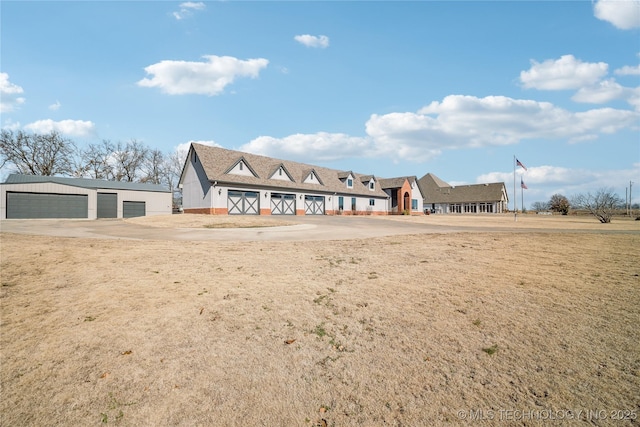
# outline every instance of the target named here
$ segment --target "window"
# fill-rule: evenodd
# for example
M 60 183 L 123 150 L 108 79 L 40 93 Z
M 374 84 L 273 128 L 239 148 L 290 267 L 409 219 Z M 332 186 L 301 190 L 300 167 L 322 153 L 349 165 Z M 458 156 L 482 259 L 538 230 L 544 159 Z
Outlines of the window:
M 375 206 L 375 199 L 369 199 L 369 206 Z
M 370 181 L 369 184 L 369 189 L 371 190 L 375 190 L 375 183 L 374 181 Z
M 356 198 L 354 197 L 352 198 L 351 199 L 351 209 L 352 211 L 356 211 Z
M 449 212 L 452 213 L 461 213 L 461 205 L 459 204 L 450 204 L 449 208 Z
M 347 180 L 347 186 L 348 188 L 352 188 L 353 186 L 353 179 L 349 178 Z
M 282 168 L 280 168 L 278 172 L 279 176 L 282 176 Z
M 339 210 L 344 210 L 344 197 L 339 195 L 338 202 L 339 207 L 338 205 Z
M 239 165 L 239 170 L 243 171 L 241 170 L 243 170 L 243 162 L 240 162 Z
M 464 212 L 467 213 L 477 213 L 477 205 L 475 204 L 464 204 Z
M 418 200 L 416 199 L 412 199 L 411 206 L 412 210 L 418 210 Z

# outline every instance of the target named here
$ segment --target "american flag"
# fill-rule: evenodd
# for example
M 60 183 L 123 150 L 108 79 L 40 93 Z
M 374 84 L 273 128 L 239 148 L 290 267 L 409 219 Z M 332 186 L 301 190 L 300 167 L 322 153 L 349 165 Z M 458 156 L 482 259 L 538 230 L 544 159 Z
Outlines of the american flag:
M 524 166 L 516 157 L 516 164 L 521 167 L 525 170 L 527 170 L 526 166 Z
M 528 188 L 525 183 L 524 184 L 522 177 L 521 179 L 521 188 L 524 189 L 528 189 Z

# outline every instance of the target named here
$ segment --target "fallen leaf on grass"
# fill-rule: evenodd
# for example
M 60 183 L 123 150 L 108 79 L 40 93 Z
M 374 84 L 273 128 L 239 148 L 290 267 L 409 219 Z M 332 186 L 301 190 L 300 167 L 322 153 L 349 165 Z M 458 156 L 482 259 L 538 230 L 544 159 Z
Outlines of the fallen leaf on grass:
M 103 373 L 100 377 L 102 379 L 107 378 L 109 376 L 109 372 L 107 372 Z
M 295 339 L 287 339 L 289 340 L 285 340 L 284 343 L 287 344 L 291 344 L 295 342 L 297 340 Z
M 128 355 L 132 354 L 132 351 L 130 350 L 125 351 L 121 352 L 121 355 Z
M 200 310 L 199 314 L 201 315 L 203 313 L 204 309 L 204 307 L 201 307 Z

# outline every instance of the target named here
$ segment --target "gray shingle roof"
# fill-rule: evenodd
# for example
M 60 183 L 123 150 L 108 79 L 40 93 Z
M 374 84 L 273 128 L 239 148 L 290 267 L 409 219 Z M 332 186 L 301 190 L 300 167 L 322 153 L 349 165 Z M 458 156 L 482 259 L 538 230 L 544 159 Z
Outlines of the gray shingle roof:
M 332 169 L 242 152 L 194 143 L 191 147 L 196 154 L 204 169 L 207 179 L 212 182 L 216 181 L 220 183 L 297 190 L 312 192 L 349 194 L 370 197 L 388 198 L 387 194 L 377 186 L 373 191 L 360 180 L 363 175 L 347 171 L 346 176 L 350 173 L 354 176 L 353 188 L 349 188 L 340 179 L 346 172 Z M 226 173 L 232 165 L 242 158 L 257 176 L 245 176 Z M 270 179 L 271 174 L 279 165 L 283 165 L 289 173 L 294 182 Z M 311 171 L 314 171 L 321 184 L 303 183 Z
M 383 189 L 399 188 L 403 186 L 405 181 L 408 177 L 397 177 L 395 178 L 383 178 L 379 179 L 380 187 Z
M 168 189 L 160 185 L 142 183 L 124 182 L 102 180 L 79 178 L 48 176 L 29 175 L 19 174 L 11 174 L 4 183 L 7 184 L 49 183 L 53 183 L 83 188 L 94 189 L 103 189 L 124 190 L 139 191 L 162 192 L 169 192 Z
M 418 180 L 418 184 L 424 199 L 424 203 L 459 203 L 482 202 L 493 202 L 503 200 L 503 193 L 507 199 L 504 183 L 498 183 L 478 184 L 455 186 L 450 185 L 431 173 L 429 173 Z

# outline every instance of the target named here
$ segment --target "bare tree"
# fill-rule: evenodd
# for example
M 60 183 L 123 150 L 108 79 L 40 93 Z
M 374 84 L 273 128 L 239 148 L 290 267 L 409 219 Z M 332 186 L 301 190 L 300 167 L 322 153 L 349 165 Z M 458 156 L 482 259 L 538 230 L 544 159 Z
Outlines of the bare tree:
M 542 202 L 539 201 L 535 202 L 531 205 L 532 209 L 533 210 L 538 212 L 542 211 L 546 211 L 549 210 L 549 203 L 547 202 Z
M 86 149 L 82 150 L 80 155 L 81 161 L 81 174 L 90 178 L 97 179 L 114 180 L 114 160 L 113 155 L 116 147 L 108 140 L 104 140 L 100 143 L 96 144 L 89 144 Z
M 166 158 L 165 173 L 164 180 L 167 184 L 170 190 L 173 191 L 177 188 L 180 177 L 184 163 L 185 154 L 177 151 L 175 151 Z
M 593 215 L 602 223 L 610 223 L 613 215 L 623 204 L 623 200 L 616 194 L 612 188 L 601 188 L 594 194 L 589 193 L 576 195 L 573 199 L 574 207 L 587 210 Z
M 71 175 L 74 171 L 74 159 L 76 151 L 75 143 L 71 140 L 64 138 L 57 132 L 53 131 L 48 134 L 32 134 L 21 131 L 14 133 L 8 130 L 2 130 L 0 140 L 0 167 L 4 167 L 8 163 L 14 165 L 19 173 L 33 175 Z
M 571 206 L 569 200 L 564 195 L 559 194 L 552 195 L 548 204 L 549 205 L 549 209 L 555 212 L 559 212 L 563 215 L 567 215 Z
M 134 139 L 124 144 L 118 142 L 115 147 L 113 152 L 114 170 L 114 180 L 119 181 L 134 182 L 138 180 L 149 151 L 148 148 Z
M 155 184 L 161 184 L 165 175 L 165 169 L 167 166 L 164 154 L 159 149 L 151 149 L 148 153 L 145 159 L 143 167 L 144 171 L 144 175 L 140 181 Z

